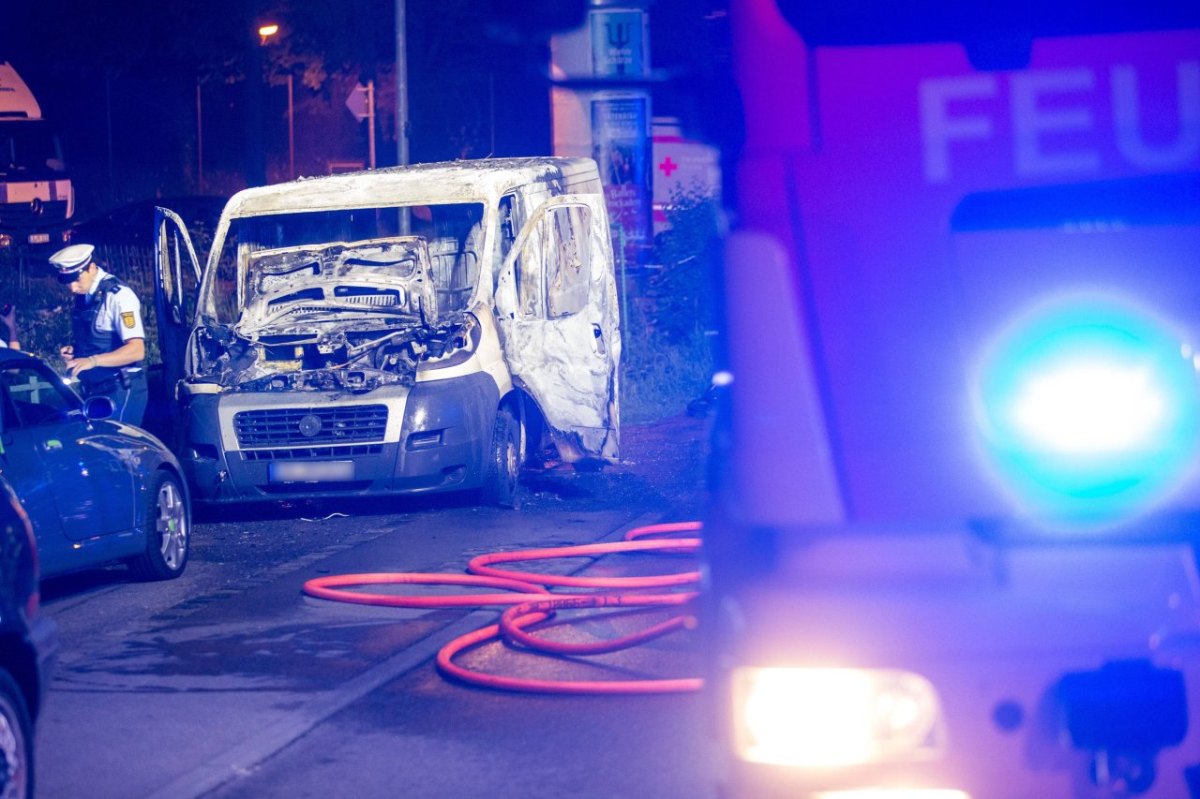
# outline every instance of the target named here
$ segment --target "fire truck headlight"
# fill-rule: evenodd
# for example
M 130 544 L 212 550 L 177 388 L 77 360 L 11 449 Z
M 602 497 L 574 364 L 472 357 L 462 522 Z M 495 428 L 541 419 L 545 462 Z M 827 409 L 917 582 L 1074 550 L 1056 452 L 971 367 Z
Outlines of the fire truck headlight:
M 892 761 L 923 760 L 939 755 L 944 737 L 940 704 L 935 690 L 927 679 L 907 671 L 828 668 L 742 668 L 733 673 L 735 744 L 738 756 L 747 761 L 801 767 L 832 767 Z
M 971 794 L 951 788 L 851 788 L 846 791 L 823 791 L 815 795 L 814 799 L 971 799 Z
M 1193 353 L 1166 324 L 1143 310 L 1110 298 L 1075 297 L 1048 304 L 1018 320 L 998 339 L 984 363 L 979 382 L 977 421 L 985 448 L 1002 481 L 1031 512 L 1051 520 L 1084 524 L 1117 522 L 1156 503 L 1184 476 L 1196 450 L 1199 399 Z

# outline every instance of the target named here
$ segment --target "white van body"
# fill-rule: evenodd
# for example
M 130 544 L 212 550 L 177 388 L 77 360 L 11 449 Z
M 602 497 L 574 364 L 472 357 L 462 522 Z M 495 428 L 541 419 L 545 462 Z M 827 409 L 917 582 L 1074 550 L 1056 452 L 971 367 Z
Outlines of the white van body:
M 28 248 L 50 249 L 69 241 L 68 223 L 74 213 L 74 196 L 72 183 L 67 172 L 59 138 L 42 115 L 40 106 L 29 88 L 11 64 L 0 61 L 0 251 L 23 251 Z
M 590 159 L 525 158 L 427 164 L 308 179 L 240 192 L 230 199 L 220 219 L 202 276 L 186 229 L 173 212 L 160 208 L 157 227 L 160 339 L 168 386 L 175 385 L 180 406 L 178 447 L 200 502 L 240 502 L 302 496 L 403 494 L 480 488 L 486 500 L 513 505 L 522 462 L 553 442 L 564 461 L 613 461 L 618 457 L 618 312 L 609 224 L 597 168 Z

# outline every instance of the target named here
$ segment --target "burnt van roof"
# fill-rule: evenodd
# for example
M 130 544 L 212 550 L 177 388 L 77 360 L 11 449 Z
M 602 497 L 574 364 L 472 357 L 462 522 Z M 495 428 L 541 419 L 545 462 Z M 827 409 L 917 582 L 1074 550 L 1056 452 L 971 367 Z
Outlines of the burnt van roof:
M 599 180 L 598 168 L 590 158 L 527 157 L 523 158 L 496 158 L 420 164 L 301 179 L 285 183 L 242 190 L 230 199 L 225 212 L 228 217 L 258 216 L 277 213 L 402 205 L 455 203 L 491 200 L 518 186 L 538 183 L 559 184 L 559 192 L 567 192 L 564 183 L 573 180 Z

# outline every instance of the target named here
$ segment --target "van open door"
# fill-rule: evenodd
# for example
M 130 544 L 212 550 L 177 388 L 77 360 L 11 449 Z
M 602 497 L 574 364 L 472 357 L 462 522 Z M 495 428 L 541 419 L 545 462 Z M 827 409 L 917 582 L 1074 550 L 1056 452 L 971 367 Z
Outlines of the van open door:
M 166 208 L 155 207 L 155 304 L 160 352 L 163 369 L 163 384 L 170 399 L 174 398 L 177 384 L 185 375 L 186 346 L 195 310 L 201 273 L 198 259 L 185 223 L 178 215 Z
M 564 460 L 572 461 L 588 457 L 615 461 L 619 447 L 618 374 L 620 339 L 611 241 L 602 197 L 594 195 L 565 195 L 550 200 L 536 210 L 519 234 L 503 263 L 497 285 L 496 302 L 505 353 L 513 378 L 535 399 L 543 413 Z

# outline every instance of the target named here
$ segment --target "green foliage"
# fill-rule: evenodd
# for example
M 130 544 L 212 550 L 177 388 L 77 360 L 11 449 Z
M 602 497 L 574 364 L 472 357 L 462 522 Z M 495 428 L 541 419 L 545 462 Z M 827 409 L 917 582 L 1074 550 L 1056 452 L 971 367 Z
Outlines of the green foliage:
M 58 360 L 59 347 L 70 342 L 70 294 L 50 277 L 42 261 L 24 261 L 13 256 L 0 258 L 0 303 L 14 304 L 18 338 L 23 349 L 44 357 L 54 365 L 62 365 Z
M 655 309 L 655 326 L 671 342 L 685 341 L 704 331 L 712 330 L 716 325 L 714 295 L 721 254 L 721 210 L 714 198 L 695 192 L 676 194 L 667 213 L 669 228 L 657 237 L 655 255 L 662 268 L 649 277 L 647 294 Z
M 699 193 L 687 193 L 676 196 L 667 215 L 670 228 L 657 238 L 655 250 L 656 265 L 640 281 L 626 279 L 625 302 L 622 315 L 621 416 L 625 422 L 647 422 L 683 413 L 688 403 L 704 395 L 710 385 L 714 362 L 713 349 L 717 316 L 715 287 L 721 258 L 721 211 L 717 200 Z

